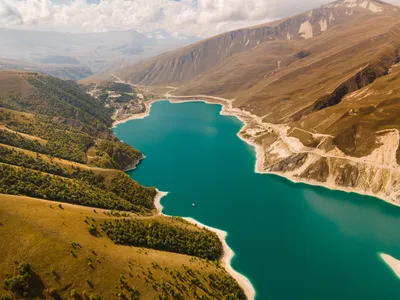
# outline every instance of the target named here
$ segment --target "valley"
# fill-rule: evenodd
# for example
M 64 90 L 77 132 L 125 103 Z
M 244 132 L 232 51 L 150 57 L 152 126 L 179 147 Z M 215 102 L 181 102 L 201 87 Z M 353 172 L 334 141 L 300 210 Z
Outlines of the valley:
M 189 217 L 199 222 L 227 232 L 226 242 L 235 254 L 230 264 L 233 269 L 247 277 L 256 291 L 256 299 L 351 299 L 359 297 L 372 300 L 378 298 L 389 299 L 400 292 L 399 280 L 390 268 L 398 269 L 395 264 L 388 266 L 381 257 L 382 252 L 398 260 L 399 256 L 399 237 L 395 228 L 399 218 L 399 208 L 374 197 L 332 190 L 307 184 L 293 183 L 286 179 L 272 174 L 259 174 L 254 171 L 255 149 L 236 136 L 244 124 L 234 116 L 221 116 L 221 105 L 207 104 L 196 101 L 180 103 L 165 100 L 152 103 L 150 114 L 143 118 L 134 119 L 117 125 L 113 130 L 117 136 L 131 145 L 135 144 L 147 156 L 135 170 L 128 173 L 131 178 L 148 185 L 153 183 L 159 190 L 169 192 L 161 200 L 162 212 L 168 215 Z
M 159 98 L 180 101 L 199 99 L 224 104 L 223 113 L 236 116 L 246 123 L 238 135 L 257 148 L 256 170 L 261 173 L 270 173 L 282 175 L 296 182 L 304 182 L 378 197 L 396 205 L 400 203 L 399 169 L 398 106 L 398 68 L 399 54 L 398 8 L 380 1 L 344 0 L 335 2 L 293 17 L 220 35 L 184 48 L 161 55 L 115 72 L 120 81 L 137 85 L 145 85 L 151 90 L 152 86 L 173 86 Z M 308 21 L 313 34 L 302 34 Z M 381 25 L 373 27 L 374 21 Z
M 400 294 L 398 282 L 400 250 L 395 228 L 399 219 L 400 187 L 400 7 L 378 0 L 338 0 L 311 10 L 258 25 L 233 30 L 203 39 L 157 29 L 152 32 L 132 30 L 76 33 L 5 28 L 0 28 L 0 39 L 4 46 L 0 52 L 0 252 L 0 299 L 322 299 L 385 299 Z M 179 12 L 178 22 L 183 27 L 191 14 Z

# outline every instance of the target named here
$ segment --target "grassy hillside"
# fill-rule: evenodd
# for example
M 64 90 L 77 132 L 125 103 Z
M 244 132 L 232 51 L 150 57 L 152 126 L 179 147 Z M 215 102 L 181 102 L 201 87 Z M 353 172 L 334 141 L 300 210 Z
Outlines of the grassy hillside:
M 388 75 L 380 78 L 375 81 L 370 85 L 358 91 L 345 96 L 342 101 L 338 104 L 316 112 L 308 116 L 301 121 L 293 124 L 294 127 L 303 128 L 311 128 L 315 131 L 331 135 L 333 138 L 332 143 L 342 151 L 348 155 L 359 157 L 371 154 L 374 149 L 381 146 L 380 137 L 392 130 L 400 130 L 400 103 L 399 99 L 400 89 L 400 69 L 399 65 L 393 66 Z M 396 141 L 393 141 L 394 152 L 400 153 L 400 148 L 396 145 Z M 400 163 L 400 155 L 398 155 L 397 163 Z
M 122 171 L 133 167 L 142 156 L 140 152 L 117 139 L 110 130 L 112 111 L 105 107 L 104 103 L 88 95 L 76 83 L 34 73 L 0 71 L 0 267 L 0 299 L 246 299 L 243 291 L 238 285 L 218 264 L 222 254 L 222 244 L 215 233 L 195 226 L 179 218 L 167 218 L 156 215 L 154 206 L 155 188 L 141 186 Z M 125 87 L 117 85 L 110 88 L 119 89 Z
M 105 299 L 244 299 L 243 293 L 236 283 L 217 263 L 186 255 L 160 251 L 147 248 L 115 245 L 100 228 L 104 222 L 122 218 L 110 216 L 109 212 L 103 210 L 57 203 L 20 196 L 0 195 L 0 251 L 2 255 L 0 277 L 1 281 L 17 275 L 17 268 L 23 261 L 30 265 L 30 278 L 27 282 L 29 286 L 26 290 L 12 292 L 0 286 L 0 295 L 8 295 L 14 298 L 24 298 L 20 295 L 26 291 L 28 298 L 51 299 L 99 299 L 97 295 Z M 193 225 L 174 219 L 162 217 L 141 218 L 135 216 L 135 222 L 152 221 L 192 232 L 204 232 Z M 94 235 L 88 230 L 93 225 L 99 230 Z
M 153 199 L 156 193 L 155 189 L 143 187 L 133 181 L 123 172 L 117 169 L 111 169 L 107 172 L 98 168 L 94 168 L 90 165 L 117 167 L 122 168 L 123 161 L 134 162 L 139 152 L 109 135 L 108 139 L 93 141 L 92 137 L 75 130 L 73 131 L 63 130 L 62 127 L 55 129 L 58 125 L 37 121 L 38 117 L 0 108 L 0 119 L 3 125 L 0 129 L 0 162 L 7 165 L 1 165 L 2 175 L 0 189 L 3 193 L 18 194 L 105 208 L 115 208 L 133 211 L 149 211 L 154 208 Z M 94 155 L 88 159 L 88 153 L 92 148 L 96 148 Z M 91 162 L 85 166 L 85 161 Z M 109 134 L 106 130 L 104 134 Z
M 101 167 L 123 169 L 128 168 L 141 158 L 140 152 L 118 141 L 113 135 L 109 128 L 112 122 L 110 109 L 104 108 L 104 104 L 86 94 L 77 83 L 70 81 L 65 81 L 48 76 L 32 73 L 5 71 L 0 71 L 0 125 L 21 134 L 27 134 L 48 141 L 39 152 L 78 162 L 90 164 Z M 16 143 L 11 141 L 13 138 L 9 135 L 3 139 L 8 139 L 8 143 Z

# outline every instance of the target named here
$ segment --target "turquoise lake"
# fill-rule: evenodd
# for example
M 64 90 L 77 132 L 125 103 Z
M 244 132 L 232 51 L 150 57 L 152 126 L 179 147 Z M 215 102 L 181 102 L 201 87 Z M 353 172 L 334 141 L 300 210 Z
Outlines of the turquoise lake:
M 192 217 L 202 223 L 228 232 L 227 242 L 236 254 L 232 262 L 232 267 L 250 279 L 257 293 L 256 299 L 400 299 L 400 281 L 378 255 L 381 251 L 400 259 L 400 209 L 374 198 L 295 183 L 274 175 L 262 175 L 254 173 L 255 159 L 255 150 L 236 136 L 242 125 L 238 119 L 219 115 L 222 106 L 198 102 L 177 104 L 162 101 L 153 104 L 150 115 L 144 119 L 134 120 L 118 125 L 114 130 L 117 137 L 143 152 L 146 157 L 129 176 L 147 186 L 154 186 L 170 194 L 161 200 L 165 214 L 187 217 Z

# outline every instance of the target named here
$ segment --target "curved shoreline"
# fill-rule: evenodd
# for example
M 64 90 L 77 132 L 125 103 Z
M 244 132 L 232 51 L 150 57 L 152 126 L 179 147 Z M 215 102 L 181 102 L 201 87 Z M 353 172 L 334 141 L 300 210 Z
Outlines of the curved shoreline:
M 206 228 L 211 231 L 215 232 L 220 240 L 223 246 L 223 257 L 221 258 L 221 262 L 226 271 L 236 280 L 243 290 L 248 300 L 251 300 L 255 298 L 256 292 L 253 286 L 248 278 L 238 272 L 234 270 L 231 264 L 232 259 L 235 255 L 233 251 L 226 242 L 227 232 L 222 230 L 205 225 L 199 222 L 194 219 L 189 217 L 185 217 L 184 219 L 189 222 L 195 224 L 201 228 Z M 183 101 L 180 101 L 172 101 L 168 99 L 158 99 L 149 101 L 145 105 L 146 109 L 145 112 L 131 116 L 131 117 L 116 121 L 113 124 L 113 129 L 119 124 L 125 123 L 131 120 L 138 119 L 142 119 L 149 116 L 152 104 L 156 102 L 163 101 L 168 101 L 171 103 L 179 103 Z M 162 213 L 163 207 L 160 202 L 162 198 L 169 194 L 167 192 L 163 192 L 156 189 L 157 193 L 154 199 L 154 204 L 159 215 L 169 216 Z M 220 103 L 216 103 L 203 101 L 199 101 L 201 102 L 205 102 L 209 104 L 218 104 L 224 106 Z M 185 102 L 199 102 L 198 100 L 190 100 Z
M 334 190 L 363 195 L 373 197 L 377 199 L 382 200 L 394 206 L 400 206 L 400 203 L 396 203 L 388 196 L 380 194 L 375 194 L 371 192 L 366 192 L 356 188 L 339 186 L 331 182 L 322 182 L 311 179 L 301 179 L 284 173 L 267 171 L 263 169 L 265 151 L 262 146 L 254 142 L 249 138 L 243 136 L 242 134 L 248 125 L 249 121 L 253 121 L 257 123 L 262 123 L 262 119 L 246 111 L 244 111 L 232 107 L 232 103 L 234 99 L 231 100 L 223 98 L 204 95 L 184 96 L 178 96 L 166 94 L 166 99 L 154 99 L 145 103 L 145 112 L 137 114 L 125 119 L 114 121 L 113 126 L 135 119 L 142 119 L 149 115 L 153 103 L 161 101 L 168 101 L 172 104 L 178 103 L 195 102 L 201 102 L 209 104 L 217 104 L 222 106 L 220 114 L 226 116 L 233 116 L 240 120 L 243 124 L 237 135 L 240 139 L 249 145 L 254 147 L 256 156 L 255 169 L 255 173 L 262 174 L 272 174 L 286 179 L 293 183 L 299 183 L 326 188 L 330 190 Z M 272 124 L 267 124 L 272 129 L 277 129 L 280 125 Z M 347 159 L 347 157 L 343 157 L 340 159 Z
M 400 279 L 400 260 L 399 260 L 395 258 L 390 255 L 383 253 L 379 253 L 380 258 L 384 261 L 394 274 Z
M 335 190 L 363 195 L 373 197 L 384 201 L 392 205 L 400 206 L 400 204 L 394 202 L 390 199 L 376 194 L 364 192 L 354 188 L 344 187 L 329 183 L 324 183 L 310 179 L 306 180 L 292 177 L 284 173 L 272 172 L 263 170 L 264 156 L 264 150 L 261 145 L 257 144 L 250 139 L 243 136 L 242 135 L 248 125 L 249 121 L 261 121 L 259 118 L 247 112 L 232 108 L 232 103 L 234 99 L 230 100 L 222 98 L 203 95 L 187 96 L 175 96 L 166 94 L 166 99 L 154 99 L 145 103 L 145 112 L 137 114 L 125 119 L 114 121 L 113 127 L 131 120 L 138 119 L 142 119 L 146 117 L 150 114 L 151 108 L 153 103 L 161 101 L 168 101 L 172 104 L 190 102 L 201 102 L 209 104 L 217 104 L 222 106 L 220 115 L 236 117 L 244 124 L 236 135 L 243 141 L 249 145 L 254 147 L 256 156 L 255 167 L 255 173 L 262 174 L 270 174 L 285 178 L 293 183 L 299 183 L 326 188 L 330 190 Z M 204 225 L 191 218 L 183 218 L 189 221 L 200 226 L 216 232 L 224 246 L 224 252 L 226 244 L 227 254 L 222 259 L 224 266 L 227 271 L 239 284 L 244 290 L 248 299 L 254 299 L 255 295 L 255 291 L 249 280 L 244 276 L 231 268 L 230 262 L 234 254 L 226 243 L 226 232 L 221 230 Z M 162 206 L 159 201 L 169 193 L 162 192 L 158 191 L 154 201 L 158 212 L 162 215 Z M 271 124 L 271 128 L 277 127 L 277 125 Z
M 183 219 L 191 223 L 196 225 L 201 228 L 205 228 L 216 233 L 221 242 L 223 246 L 223 255 L 220 260 L 222 265 L 229 274 L 236 280 L 243 290 L 248 300 L 255 299 L 256 292 L 253 286 L 248 278 L 233 269 L 231 265 L 231 261 L 235 254 L 226 242 L 227 232 L 222 230 L 205 225 L 190 217 L 184 217 Z M 157 194 L 154 200 L 154 203 L 158 213 L 160 215 L 171 217 L 162 213 L 163 207 L 160 202 L 162 198 L 169 194 L 166 192 L 162 192 L 157 189 Z

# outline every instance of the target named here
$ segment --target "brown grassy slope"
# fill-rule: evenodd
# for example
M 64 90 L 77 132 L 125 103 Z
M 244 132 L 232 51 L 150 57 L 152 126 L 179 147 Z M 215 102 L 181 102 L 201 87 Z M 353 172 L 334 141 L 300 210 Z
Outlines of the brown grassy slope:
M 116 294 L 118 290 L 120 276 L 124 275 L 129 284 L 134 286 L 139 290 L 141 295 L 140 299 L 156 299 L 160 288 L 152 288 L 155 283 L 161 284 L 168 281 L 176 282 L 170 271 L 178 271 L 188 276 L 184 266 L 202 273 L 198 277 L 206 289 L 210 289 L 210 283 L 207 278 L 208 274 L 217 273 L 222 276 L 226 275 L 225 271 L 206 261 L 188 256 L 142 248 L 115 245 L 106 236 L 96 237 L 89 234 L 85 218 L 96 219 L 94 223 L 99 224 L 104 220 L 111 218 L 103 214 L 103 210 L 97 208 L 96 212 L 91 208 L 62 204 L 62 210 L 53 202 L 18 196 L 0 195 L 0 249 L 1 257 L 0 280 L 3 281 L 7 274 L 13 274 L 17 263 L 24 261 L 30 263 L 34 271 L 40 278 L 43 285 L 38 294 L 40 298 L 51 298 L 49 294 L 50 289 L 55 288 L 63 299 L 68 298 L 72 289 L 89 294 L 99 294 L 105 299 L 117 299 Z M 182 282 L 187 290 L 185 299 L 193 299 L 193 294 L 190 290 L 188 282 Z M 177 222 L 173 220 L 161 217 L 152 217 L 158 219 L 162 222 Z M 188 226 L 195 230 L 199 230 L 192 225 L 178 224 L 177 226 Z M 0 296 L 8 293 L 0 286 Z M 201 289 L 196 288 L 198 295 L 205 294 Z M 75 249 L 71 244 L 75 242 L 80 245 Z M 87 279 L 92 283 L 93 287 L 88 286 Z M 161 266 L 155 268 L 153 264 Z M 153 276 L 148 275 L 150 270 Z M 76 256 L 71 255 L 71 250 Z
M 117 294 L 121 292 L 121 284 L 125 282 L 139 291 L 142 299 L 194 299 L 207 294 L 206 299 L 222 299 L 237 292 L 241 299 L 245 296 L 235 281 L 216 262 L 212 264 L 194 257 L 132 247 L 116 246 L 106 237 L 95 237 L 88 233 L 89 225 L 93 222 L 100 231 L 100 224 L 106 219 L 115 219 L 115 212 L 104 215 L 103 210 L 70 205 L 53 201 L 47 201 L 20 196 L 0 195 L 0 278 L 0 286 L 9 275 L 16 275 L 16 266 L 23 261 L 32 265 L 35 292 L 29 292 L 28 298 L 36 296 L 40 299 L 49 298 L 52 291 L 56 291 L 61 299 L 67 299 L 73 290 L 77 290 L 82 297 L 84 289 L 87 295 L 98 294 L 105 299 L 117 299 Z M 131 152 L 112 138 L 111 132 L 102 126 L 112 122 L 107 111 L 93 98 L 89 97 L 73 83 L 61 82 L 57 79 L 24 73 L 2 71 L 0 75 L 0 90 L 4 92 L 0 98 L 0 105 L 8 108 L 0 108 L 0 126 L 17 133 L 12 135 L 2 135 L 2 164 L 1 189 L 4 193 L 30 195 L 37 197 L 87 205 L 114 208 L 117 203 L 135 202 L 135 210 L 129 205 L 119 206 L 123 209 L 138 212 L 146 217 L 134 216 L 138 219 L 156 220 L 160 223 L 168 223 L 170 228 L 184 227 L 190 236 L 192 230 L 201 230 L 194 226 L 175 219 L 153 215 L 153 201 L 156 191 L 152 188 L 142 187 L 121 170 L 99 168 L 86 165 L 86 159 L 79 163 L 70 161 L 58 147 L 46 149 L 28 142 L 40 136 L 48 140 L 46 146 L 53 143 L 70 153 L 73 143 L 83 144 L 77 151 L 84 154 L 95 145 L 97 155 L 104 158 L 108 152 L 116 152 L 116 158 Z M 30 76 L 45 80 L 45 86 L 33 91 L 29 89 Z M 105 117 L 107 122 L 96 128 L 97 118 L 95 114 Z M 28 98 L 37 91 L 42 92 L 43 97 Z M 56 87 L 56 93 L 46 94 L 47 87 L 50 91 Z M 181 252 L 186 250 L 166 247 L 172 251 Z M 94 130 L 99 136 L 90 136 L 89 131 Z M 0 296 L 8 293 L 1 286 Z M 84 142 L 89 138 L 94 138 L 92 143 Z M 77 139 L 65 139 L 71 135 Z M 9 91 L 7 83 L 13 85 Z M 66 122 L 75 128 L 65 126 Z M 35 104 L 43 109 L 38 111 Z M 20 111 L 34 112 L 36 115 Z M 159 247 L 149 243 L 149 247 Z M 26 95 L 21 93 L 26 88 Z M 86 134 L 80 132 L 87 129 Z M 212 280 L 209 275 L 216 276 Z
M 397 62 L 400 42 L 400 27 L 397 23 L 399 19 L 389 16 L 374 16 L 374 18 L 363 18 L 352 24 L 351 28 L 334 27 L 320 36 L 307 40 L 295 42 L 291 42 L 291 50 L 285 41 L 286 49 L 278 46 L 280 42 L 274 42 L 278 45 L 275 50 L 268 44 L 263 44 L 249 51 L 234 57 L 221 67 L 212 69 L 175 92 L 177 94 L 200 94 L 215 95 L 236 99 L 234 105 L 260 116 L 266 116 L 266 121 L 274 123 L 282 123 L 297 119 L 309 112 L 315 102 L 322 97 L 331 93 L 338 87 L 347 81 L 351 91 L 359 88 L 355 82 L 359 71 L 370 65 L 379 65 L 366 73 L 371 73 L 371 78 L 361 79 L 361 85 L 367 84 L 375 77 L 383 75 L 393 63 Z M 388 59 L 379 66 L 387 57 Z M 268 61 L 270 66 L 265 66 Z
M 26 97 L 33 92 L 34 89 L 27 83 L 23 76 L 27 72 L 19 71 L 0 71 L 0 85 L 2 88 L 0 91 L 0 97 L 8 97 L 10 93 L 13 94 L 17 93 L 22 97 Z
M 277 123 L 287 123 L 295 121 L 320 109 L 339 103 L 343 96 L 371 83 L 377 78 L 386 74 L 391 66 L 399 60 L 400 34 L 399 9 L 379 1 L 354 2 L 338 1 L 302 14 L 271 23 L 231 32 L 214 37 L 195 44 L 163 55 L 122 71 L 123 76 L 135 83 L 184 85 L 173 92 L 177 95 L 192 95 L 203 94 L 235 99 L 234 106 L 264 117 L 266 122 Z M 313 37 L 305 39 L 299 33 L 301 25 L 308 21 L 313 31 Z M 261 30 L 265 35 L 263 40 L 257 33 Z M 324 21 L 327 25 L 325 31 L 321 31 Z M 380 7 L 381 11 L 374 11 L 374 7 Z M 364 8 L 365 3 L 369 4 Z
M 292 126 L 311 130 L 312 132 L 325 133 L 333 136 L 335 144 L 348 155 L 358 156 L 362 156 L 370 154 L 378 143 L 377 138 L 382 130 L 395 129 L 400 130 L 400 66 L 394 66 L 389 75 L 380 78 L 370 85 L 360 90 L 346 96 L 339 104 L 313 113 L 309 115 L 302 120 L 291 125 Z

